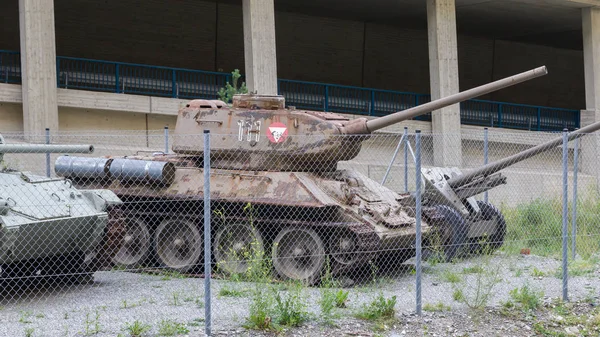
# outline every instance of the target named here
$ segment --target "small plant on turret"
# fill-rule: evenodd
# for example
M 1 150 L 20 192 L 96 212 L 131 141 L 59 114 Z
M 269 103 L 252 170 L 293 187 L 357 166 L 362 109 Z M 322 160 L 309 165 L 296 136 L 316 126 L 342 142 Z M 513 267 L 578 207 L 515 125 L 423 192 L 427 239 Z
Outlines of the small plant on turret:
M 238 88 L 238 82 L 241 76 L 239 69 L 235 69 L 232 73 L 232 83 L 227 82 L 225 87 L 220 89 L 217 94 L 221 100 L 227 103 L 231 102 L 234 95 L 239 94 L 243 94 L 248 92 L 245 82 L 242 82 Z

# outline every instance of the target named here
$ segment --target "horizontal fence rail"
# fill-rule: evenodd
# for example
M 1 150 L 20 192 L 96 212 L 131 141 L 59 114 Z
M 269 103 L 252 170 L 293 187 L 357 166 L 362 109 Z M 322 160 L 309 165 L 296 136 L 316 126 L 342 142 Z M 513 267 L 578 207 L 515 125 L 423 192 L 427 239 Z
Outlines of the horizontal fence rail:
M 85 59 L 58 56 L 57 61 L 57 87 L 62 88 L 157 96 L 187 99 L 197 98 L 206 99 L 216 99 L 218 90 L 231 80 L 231 73 L 214 72 Z M 286 97 L 286 104 L 301 109 L 305 109 L 374 116 L 382 116 L 429 102 L 431 96 L 422 94 L 301 81 L 278 79 L 278 93 Z M 461 119 L 462 124 L 540 131 L 557 131 L 566 128 L 571 130 L 580 127 L 580 112 L 576 110 L 479 100 L 470 100 L 460 103 Z M 21 83 L 20 53 L 13 51 L 0 51 L 0 83 Z M 427 121 L 431 121 L 431 114 L 427 114 L 414 119 Z

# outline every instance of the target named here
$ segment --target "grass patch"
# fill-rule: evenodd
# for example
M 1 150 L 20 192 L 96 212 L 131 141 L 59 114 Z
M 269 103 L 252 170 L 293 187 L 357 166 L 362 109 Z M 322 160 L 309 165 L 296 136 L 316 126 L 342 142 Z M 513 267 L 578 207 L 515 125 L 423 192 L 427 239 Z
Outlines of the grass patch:
M 450 270 L 443 270 L 440 276 L 440 279 L 445 282 L 454 283 L 458 283 L 462 281 L 462 277 L 457 273 Z
M 396 295 L 389 298 L 385 298 L 381 292 L 374 300 L 367 304 L 364 304 L 361 308 L 355 315 L 358 318 L 367 320 L 371 320 L 386 319 L 393 318 L 395 314 L 395 306 L 397 299 Z
M 462 274 L 479 274 L 484 272 L 484 268 L 483 267 L 479 265 L 474 265 L 476 266 L 467 267 L 463 268 Z
M 160 320 L 158 327 L 158 336 L 172 336 L 183 335 L 189 333 L 189 329 L 183 323 L 179 323 L 172 320 Z
M 434 312 L 438 312 L 449 311 L 452 309 L 451 308 L 440 301 L 436 304 L 433 304 L 427 303 L 423 306 L 423 310 L 425 311 Z
M 509 293 L 512 299 L 515 303 L 519 304 L 522 309 L 527 311 L 531 311 L 535 310 L 539 308 L 541 304 L 541 299 L 543 296 L 543 292 L 534 290 L 527 285 L 525 285 L 520 288 L 516 288 L 510 291 Z
M 151 330 L 151 326 L 148 324 L 143 323 L 140 321 L 136 320 L 132 323 L 126 323 L 126 325 L 124 329 L 122 329 L 128 333 L 130 337 L 140 337 L 144 335 L 147 332 Z
M 250 291 L 247 289 L 239 289 L 236 287 L 231 287 L 227 285 L 224 285 L 219 291 L 218 296 L 223 297 L 245 297 L 249 296 Z
M 547 199 L 539 198 L 530 202 L 513 207 L 502 206 L 501 208 L 507 225 L 507 232 L 504 245 L 501 249 L 507 253 L 518 255 L 522 248 L 529 248 L 532 255 L 545 256 L 559 258 L 562 253 L 562 198 Z M 597 236 L 600 231 L 600 217 L 594 215 L 600 214 L 600 197 L 597 192 L 587 191 L 577 202 L 577 254 L 585 259 L 587 259 L 600 250 L 600 240 L 597 240 Z M 571 214 L 573 205 L 569 202 L 569 214 Z M 569 230 L 572 224 L 569 223 Z

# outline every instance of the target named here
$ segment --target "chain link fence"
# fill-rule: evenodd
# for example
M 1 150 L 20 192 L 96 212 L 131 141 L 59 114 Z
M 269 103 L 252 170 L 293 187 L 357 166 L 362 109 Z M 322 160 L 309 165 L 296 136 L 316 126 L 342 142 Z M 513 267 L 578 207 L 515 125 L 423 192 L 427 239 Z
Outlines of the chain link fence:
M 394 313 L 517 305 L 524 292 L 551 297 L 586 298 L 598 293 L 589 279 L 597 274 L 600 229 L 596 150 L 599 138 L 594 134 L 572 141 L 563 149 L 561 133 L 511 133 L 476 130 L 458 135 L 435 135 L 405 130 L 404 134 L 380 134 L 326 138 L 272 134 L 290 144 L 315 143 L 299 152 L 287 151 L 276 139 L 269 151 L 257 153 L 251 144 L 268 141 L 265 135 L 174 135 L 166 129 L 146 132 L 92 132 L 38 135 L 5 134 L 0 183 L 0 336 L 70 336 L 203 335 L 217 331 L 235 334 L 250 329 L 279 329 L 311 322 L 328 325 L 351 319 L 366 320 L 394 317 Z M 515 157 L 556 138 L 559 142 L 530 158 Z M 224 145 L 245 142 L 237 151 L 220 150 Z M 505 158 L 509 158 L 497 173 L 489 168 Z M 445 168 L 444 158 L 458 166 Z M 36 144 L 63 145 L 51 149 Z

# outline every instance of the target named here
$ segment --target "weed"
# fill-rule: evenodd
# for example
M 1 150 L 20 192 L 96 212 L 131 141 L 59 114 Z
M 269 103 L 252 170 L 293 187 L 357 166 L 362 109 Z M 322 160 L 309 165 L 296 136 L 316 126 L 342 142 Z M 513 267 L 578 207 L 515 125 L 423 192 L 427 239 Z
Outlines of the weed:
M 444 270 L 441 274 L 441 279 L 446 282 L 453 283 L 458 283 L 462 281 L 462 277 L 457 273 L 454 272 L 450 270 Z
M 36 318 L 41 318 L 39 319 L 44 318 L 45 318 L 45 315 L 41 313 L 35 315 Z
M 452 285 L 454 289 L 453 295 L 453 299 L 457 301 L 465 304 L 471 309 L 483 309 L 487 304 L 492 295 L 493 289 L 501 280 L 499 277 L 500 270 L 499 266 L 494 266 L 490 263 L 491 253 L 482 256 L 474 266 L 462 269 L 464 274 L 474 274 L 474 279 L 467 282 L 455 283 Z M 490 266 L 490 269 L 486 269 L 482 266 Z
M 235 69 L 232 73 L 232 85 L 228 81 L 223 89 L 221 87 L 217 93 L 220 99 L 224 102 L 229 103 L 232 99 L 234 95 L 238 94 L 247 93 L 247 88 L 245 82 L 242 82 L 241 86 L 238 87 L 238 81 L 241 76 L 238 69 Z
M 171 320 L 164 320 L 164 319 L 159 322 L 158 331 L 159 336 L 173 336 L 185 334 L 189 333 L 189 329 L 186 328 L 185 324 L 176 322 Z
M 131 337 L 140 337 L 142 336 L 151 329 L 151 325 L 143 323 L 137 320 L 136 320 L 132 323 L 126 323 L 124 330 L 128 332 L 130 336 Z
M 187 278 L 185 275 L 180 273 L 180 272 L 172 270 L 165 270 L 160 273 L 161 277 L 161 280 L 165 280 L 178 279 L 183 279 Z
M 88 336 L 89 335 L 98 334 L 101 330 L 99 319 L 100 319 L 100 314 L 98 310 L 96 310 L 94 316 L 92 317 L 89 312 L 87 313 L 86 314 L 86 318 L 84 324 L 85 329 L 84 331 L 84 335 Z
M 423 310 L 425 311 L 436 312 L 449 311 L 452 309 L 451 308 L 440 301 L 436 304 L 434 305 L 427 303 L 423 306 Z
M 543 271 L 541 271 L 534 267 L 531 273 L 531 276 L 538 277 L 542 277 L 546 275 Z
M 188 321 L 188 325 L 191 326 L 197 327 L 202 325 L 204 322 L 204 318 L 196 318 L 189 322 Z
M 268 330 L 273 329 L 272 320 L 272 315 L 274 300 L 270 293 L 269 289 L 264 289 L 263 287 L 257 286 L 252 295 L 252 300 L 249 309 L 249 315 L 244 326 L 249 329 Z
M 523 272 L 523 270 L 521 269 L 517 269 L 515 273 L 515 277 L 521 277 Z
M 275 295 L 275 311 L 277 319 L 275 323 L 286 326 L 297 326 L 308 320 L 307 304 L 302 295 L 302 290 L 301 286 L 296 286 L 294 290 L 288 291 L 287 295 L 283 296 L 281 292 L 274 291 Z
M 246 289 L 238 289 L 234 287 L 231 287 L 227 285 L 224 285 L 219 291 L 218 296 L 225 297 L 244 297 L 248 296 L 249 291 Z
M 539 291 L 535 291 L 531 289 L 528 285 L 525 285 L 520 288 L 516 288 L 510 291 L 510 295 L 513 300 L 520 305 L 523 310 L 531 311 L 536 309 L 540 306 L 541 302 L 541 297 L 543 296 L 543 292 Z
M 479 265 L 474 265 L 476 266 L 467 267 L 463 268 L 463 274 L 479 274 L 484 272 L 484 271 L 483 267 Z
M 460 289 L 455 289 L 452 296 L 454 300 L 458 302 L 462 302 L 463 301 L 465 297 L 463 291 Z
M 385 298 L 381 292 L 373 301 L 368 304 L 364 304 L 359 312 L 356 313 L 356 317 L 361 319 L 372 320 L 376 320 L 382 318 L 393 318 L 395 314 L 395 306 L 397 298 L 396 296 L 392 296 L 389 300 Z
M 180 293 L 178 292 L 173 292 L 171 296 L 171 305 L 176 306 L 177 306 L 181 305 L 180 298 Z
M 21 323 L 27 324 L 32 323 L 31 316 L 32 316 L 32 312 L 28 311 L 21 311 L 19 321 Z
M 28 337 L 32 337 L 34 333 L 34 328 L 25 328 L 24 333 L 25 336 Z

